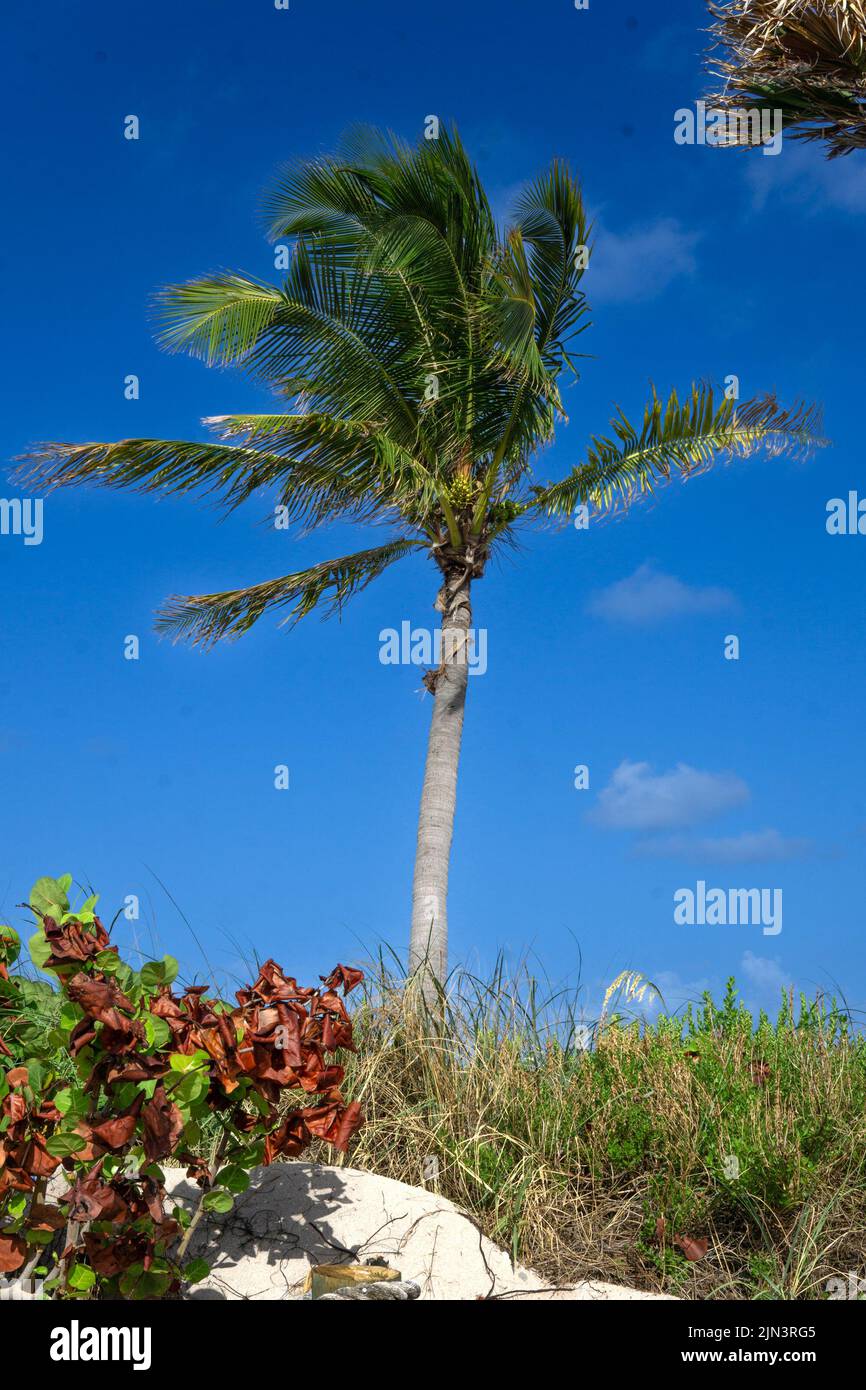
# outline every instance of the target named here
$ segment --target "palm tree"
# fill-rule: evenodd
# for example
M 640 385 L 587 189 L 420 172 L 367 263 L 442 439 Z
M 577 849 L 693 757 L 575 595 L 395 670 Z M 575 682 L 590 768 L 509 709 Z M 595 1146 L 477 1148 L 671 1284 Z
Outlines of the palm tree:
M 416 147 L 369 132 L 353 135 L 338 156 L 289 167 L 265 201 L 271 237 L 292 239 L 293 255 L 284 284 L 275 287 L 240 274 L 218 274 L 163 291 L 163 343 L 220 364 L 239 363 L 273 390 L 281 406 L 275 414 L 218 416 L 205 422 L 219 437 L 209 442 L 132 439 L 114 443 L 44 444 L 24 456 L 23 477 L 45 487 L 91 483 L 158 493 L 207 492 L 231 510 L 262 488 L 271 488 L 284 517 L 308 530 L 334 518 L 388 526 L 388 538 L 357 552 L 240 589 L 169 599 L 156 616 L 159 631 L 206 646 L 247 631 L 267 610 L 283 611 L 288 624 L 318 608 L 334 613 L 397 560 L 424 554 L 437 570 L 442 660 L 424 677 L 433 705 L 419 816 L 409 959 L 442 980 L 447 968 L 447 887 L 468 670 L 473 585 L 523 523 L 566 519 L 579 506 L 606 512 L 678 476 L 689 477 L 721 456 L 808 449 L 815 441 L 817 416 L 804 405 L 786 413 L 771 396 L 740 405 L 695 385 L 684 398 L 652 396 L 637 426 L 618 411 L 608 435 L 591 438 L 582 461 L 560 481 L 535 483 L 531 460 L 552 438 L 562 407 L 558 383 L 575 336 L 585 328 L 588 309 L 582 287 L 588 230 L 580 189 L 559 160 L 521 195 L 510 231 L 500 236 L 480 179 L 454 130 Z
M 715 21 L 710 30 L 724 56 L 710 55 L 709 67 L 723 85 L 720 91 L 706 100 L 717 109 L 748 107 L 782 111 L 783 125 L 797 139 L 824 141 L 830 159 L 866 147 L 866 6 L 862 0 L 729 0 L 728 4 L 709 1 L 708 7 Z

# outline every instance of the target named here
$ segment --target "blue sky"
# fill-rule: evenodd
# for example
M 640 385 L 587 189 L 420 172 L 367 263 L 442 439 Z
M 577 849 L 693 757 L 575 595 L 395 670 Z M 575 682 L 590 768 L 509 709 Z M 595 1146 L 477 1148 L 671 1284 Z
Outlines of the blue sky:
M 488 672 L 470 681 L 449 906 L 453 957 L 483 970 L 501 947 L 515 960 L 528 952 L 553 981 L 584 980 L 588 1005 L 622 968 L 643 969 L 677 1002 L 736 973 L 751 1003 L 773 1003 L 780 985 L 843 990 L 852 1008 L 866 1007 L 863 572 L 866 538 L 826 534 L 826 502 L 862 486 L 862 339 L 866 286 L 858 269 L 866 211 L 866 164 L 786 141 L 778 157 L 675 145 L 673 112 L 700 97 L 703 3 L 596 0 L 579 13 L 568 0 L 449 0 L 408 8 L 402 0 L 292 0 L 287 13 L 266 0 L 59 4 L 9 5 L 4 46 L 15 61 L 0 94 L 6 149 L 4 466 L 33 440 L 203 436 L 201 416 L 262 408 L 267 400 L 240 376 L 157 351 L 146 306 L 155 286 L 226 266 L 278 279 L 256 212 L 262 189 L 282 160 L 330 150 L 348 125 L 364 120 L 419 137 L 427 114 L 456 120 L 500 211 L 557 154 L 579 171 L 598 237 L 585 285 L 594 311 L 580 382 L 566 389 L 569 420 L 538 470 L 554 478 L 579 461 L 588 434 L 605 428 L 613 402 L 637 414 L 649 390 L 737 375 L 744 398 L 768 389 L 822 402 L 832 446 L 810 462 L 750 461 L 717 470 L 606 526 L 526 536 L 522 553 L 492 569 L 475 590 L 475 623 L 488 631 Z M 47 499 L 42 545 L 0 535 L 2 587 L 0 912 L 20 925 L 19 903 L 38 874 L 70 871 L 101 891 L 106 915 L 137 893 L 142 919 L 117 928 L 125 945 L 177 954 L 187 975 L 208 972 L 183 913 L 215 970 L 234 977 L 256 950 L 307 978 L 407 938 L 415 823 L 430 708 L 417 668 L 379 662 L 379 631 L 434 622 L 435 573 L 424 559 L 403 561 L 349 606 L 340 623 L 309 619 L 289 634 L 266 618 L 241 642 L 205 655 L 155 640 L 151 612 L 166 595 L 247 584 L 364 544 L 341 526 L 302 540 L 267 527 L 264 501 L 225 521 L 197 503 L 80 490 Z M 782 889 L 783 930 L 674 923 L 673 893 L 701 879 L 714 886 Z M 725 635 L 739 635 L 740 661 L 724 660 Z M 139 115 L 140 140 L 123 140 L 126 115 Z M 124 377 L 140 376 L 140 399 L 124 400 Z M 140 660 L 124 660 L 126 635 L 140 636 Z M 290 790 L 274 789 L 275 765 L 290 767 Z M 590 767 L 589 789 L 574 789 L 576 765 Z

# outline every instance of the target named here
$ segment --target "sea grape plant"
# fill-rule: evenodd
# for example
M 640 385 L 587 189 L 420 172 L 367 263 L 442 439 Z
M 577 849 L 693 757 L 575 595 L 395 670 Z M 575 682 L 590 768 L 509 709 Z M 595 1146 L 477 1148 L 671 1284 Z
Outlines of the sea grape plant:
M 0 927 L 0 1273 L 21 1277 L 38 1275 L 54 1298 L 170 1298 L 209 1273 L 206 1261 L 186 1258 L 193 1233 L 205 1212 L 227 1213 L 250 1182 L 250 1168 L 302 1153 L 316 1137 L 343 1151 L 364 1120 L 357 1102 L 346 1103 L 340 1088 L 345 1071 L 335 1059 L 340 1050 L 355 1050 L 344 997 L 362 978 L 362 972 L 338 965 L 318 988 L 302 988 L 271 959 L 261 966 L 255 983 L 238 991 L 234 1006 L 201 984 L 173 990 L 179 966 L 170 955 L 134 970 L 122 960 L 97 914 L 95 895 L 73 911 L 68 900 L 72 876 L 39 879 L 27 904 L 39 924 L 28 945 L 32 963 L 57 983 L 33 981 L 12 970 L 20 951 L 20 938 L 11 927 Z M 165 1162 L 185 1168 L 201 1189 L 197 1208 L 166 1207 Z M 313 1102 L 289 1108 L 284 1093 L 298 1089 Z

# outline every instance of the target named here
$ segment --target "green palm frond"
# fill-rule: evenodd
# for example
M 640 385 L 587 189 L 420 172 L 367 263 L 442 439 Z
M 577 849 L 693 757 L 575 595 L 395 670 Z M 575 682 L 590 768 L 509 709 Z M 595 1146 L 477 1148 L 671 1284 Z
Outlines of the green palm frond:
M 510 485 L 521 476 L 538 445 L 552 439 L 556 415 L 562 412 L 557 380 L 564 364 L 571 364 L 569 350 L 572 337 L 587 327 L 588 305 L 579 284 L 585 270 L 577 251 L 588 243 L 589 230 L 580 190 L 564 163 L 556 160 L 549 171 L 523 193 L 516 210 L 516 224 L 499 259 L 498 275 L 486 296 L 486 307 L 494 327 L 494 340 L 509 369 L 520 368 L 486 475 L 482 502 L 472 524 L 477 533 L 483 507 L 494 495 L 504 467 Z
M 307 569 L 256 585 L 209 595 L 171 596 L 158 612 L 155 625 L 158 632 L 208 648 L 224 638 L 236 638 L 248 630 L 267 610 L 291 607 L 281 625 L 292 625 L 325 601 L 325 617 L 339 612 L 346 601 L 364 588 L 390 565 L 423 545 L 421 541 L 399 538 L 386 544 L 315 565 Z
M 488 328 L 494 345 L 494 362 L 499 360 L 521 385 L 558 396 L 554 379 L 546 367 L 538 341 L 539 324 L 535 287 L 526 245 L 519 231 L 513 230 L 510 234 L 487 301 Z
M 424 527 L 435 512 L 438 480 L 435 474 L 399 445 L 374 421 L 349 420 L 317 412 L 209 417 L 203 422 L 227 439 L 242 438 L 251 451 L 262 451 L 264 457 L 284 455 L 282 472 L 266 480 L 278 483 L 277 502 L 287 509 L 288 517 L 310 530 L 338 515 L 358 521 L 381 519 L 391 511 Z
M 259 340 L 285 302 L 284 295 L 275 287 L 239 274 L 227 273 L 202 277 L 179 286 L 167 286 L 155 296 L 155 306 L 163 327 L 158 340 L 168 351 L 186 351 L 211 365 L 240 362 Z
M 492 258 L 495 246 L 495 230 L 486 195 L 456 133 L 442 130 L 439 140 L 414 148 L 375 133 L 362 132 L 344 146 L 343 155 L 286 167 L 265 199 L 266 220 L 271 239 L 293 236 L 327 249 L 344 269 L 362 265 L 367 272 L 378 271 L 414 289 L 440 310 L 449 302 L 456 326 L 463 310 L 463 329 L 471 295 Z
M 263 488 L 276 487 L 276 501 L 287 509 L 288 518 L 301 522 L 309 529 L 339 515 L 356 520 L 379 519 L 391 508 L 400 508 L 405 494 L 418 502 L 418 516 L 424 495 L 422 471 L 383 438 L 354 434 L 344 427 L 328 428 L 329 421 L 301 419 L 294 431 L 284 428 L 282 442 L 292 440 L 298 451 L 295 455 L 258 448 L 202 442 L 131 439 L 108 444 L 39 444 L 21 459 L 17 476 L 26 483 L 46 489 L 88 483 L 149 493 L 184 493 L 192 491 L 214 496 L 219 504 L 232 511 Z M 426 491 L 428 512 L 436 491 L 429 485 Z
M 23 483 L 45 489 L 89 483 L 140 492 L 164 494 L 194 492 L 213 497 L 218 505 L 232 511 L 264 489 L 274 489 L 274 503 L 286 509 L 287 519 L 310 530 L 336 518 L 364 522 L 401 518 L 425 530 L 436 513 L 439 479 L 373 423 L 353 422 L 321 414 L 279 415 L 212 417 L 204 422 L 228 439 L 244 438 L 242 444 L 140 439 L 78 445 L 63 443 L 36 445 L 20 459 L 16 475 Z
M 580 189 L 563 162 L 556 160 L 548 171 L 525 191 L 518 202 L 516 227 L 525 243 L 530 247 L 531 277 L 536 304 L 538 346 L 551 370 L 560 371 L 563 361 L 563 350 L 568 340 L 578 329 L 588 312 L 586 299 L 579 285 L 586 269 L 577 254 L 579 248 L 587 246 L 590 233 Z
M 174 440 L 128 439 L 109 443 L 74 444 L 61 442 L 37 444 L 17 459 L 16 477 L 22 482 L 45 490 L 88 483 L 114 488 L 127 488 L 145 493 L 183 493 L 194 490 L 207 494 L 218 493 L 226 504 L 233 507 L 259 487 L 282 478 L 292 468 L 292 461 L 274 452 L 215 443 Z
M 435 375 L 439 402 L 435 412 L 436 452 L 440 455 L 473 425 L 482 370 L 488 351 L 476 328 L 477 300 L 496 257 L 495 226 L 483 188 L 455 132 L 443 130 L 436 142 L 424 142 L 416 149 L 368 131 L 355 132 L 341 156 L 287 168 L 267 198 L 266 210 L 270 236 L 296 236 L 312 260 L 327 257 L 369 295 L 390 327 L 390 340 L 398 350 L 408 348 L 409 383 L 403 383 L 408 398 L 418 405 L 418 390 Z
M 762 450 L 771 455 L 782 452 L 804 456 L 823 443 L 820 412 L 811 406 L 800 405 L 786 412 L 771 394 L 742 404 L 727 398 L 716 404 L 712 387 L 695 385 L 681 405 L 675 390 L 664 403 L 654 390 L 639 429 L 619 409 L 611 424 L 612 436 L 592 436 L 585 461 L 560 482 L 534 490 L 534 509 L 549 517 L 567 514 L 583 503 L 601 512 L 628 505 L 640 495 L 652 493 L 656 486 L 697 475 L 719 460 L 748 456 Z
M 240 277 L 212 278 L 164 290 L 160 300 L 167 327 L 162 341 L 222 363 L 237 361 L 284 397 L 305 393 L 318 407 L 344 415 L 383 420 L 402 442 L 413 446 L 423 433 L 417 405 L 423 394 L 423 375 L 414 338 L 408 342 L 396 332 L 371 277 L 348 276 L 321 250 L 314 255 L 299 246 L 282 289 L 263 297 L 248 292 Z

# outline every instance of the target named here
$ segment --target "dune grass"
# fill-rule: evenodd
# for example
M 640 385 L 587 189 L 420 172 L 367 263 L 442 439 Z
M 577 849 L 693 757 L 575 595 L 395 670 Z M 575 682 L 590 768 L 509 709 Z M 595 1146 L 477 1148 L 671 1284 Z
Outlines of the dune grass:
M 425 1005 L 415 982 L 403 979 L 381 958 L 354 1013 L 358 1052 L 349 1062 L 346 1092 L 361 1101 L 368 1119 L 346 1162 L 438 1192 L 461 1206 L 485 1233 L 557 1284 L 595 1277 L 690 1298 L 805 1299 L 827 1297 L 827 1280 L 866 1273 L 866 1043 L 834 1001 L 783 998 L 777 1018 L 753 1017 L 738 1000 L 732 980 L 721 1006 L 706 996 L 699 1007 L 649 1023 L 627 1016 L 645 985 L 628 976 L 591 1029 L 580 1020 L 576 995 L 556 992 L 544 997 L 532 978 L 509 979 L 500 967 L 487 982 L 458 971 L 434 1008 Z

